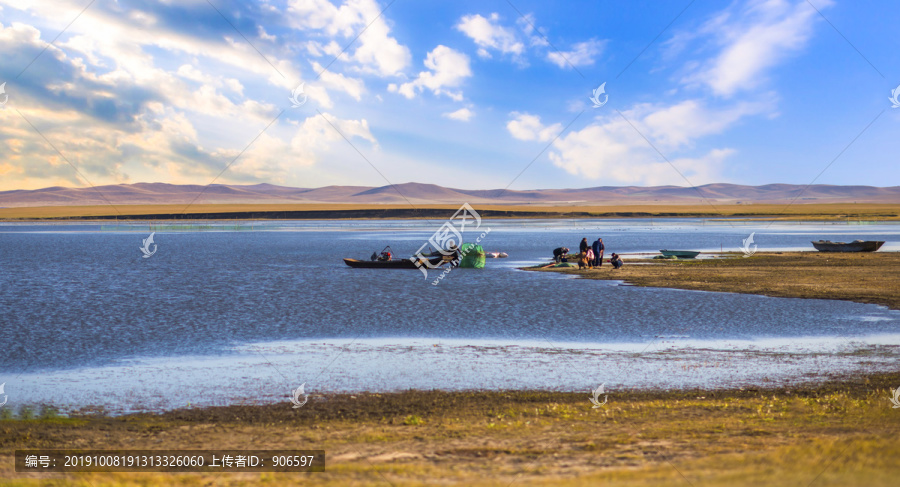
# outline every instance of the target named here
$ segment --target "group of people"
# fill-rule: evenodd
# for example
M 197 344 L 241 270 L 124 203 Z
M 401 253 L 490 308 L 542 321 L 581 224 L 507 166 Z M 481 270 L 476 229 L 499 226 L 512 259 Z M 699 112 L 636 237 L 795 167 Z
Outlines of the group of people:
M 599 238 L 591 244 L 589 244 L 587 238 L 583 238 L 579 245 L 579 253 L 577 256 L 579 269 L 585 266 L 589 268 L 602 266 L 605 250 L 605 246 L 602 238 Z M 558 263 L 567 261 L 569 249 L 565 247 L 560 247 L 553 250 L 554 260 Z M 617 253 L 612 253 L 609 262 L 616 269 L 621 268 L 624 264 L 621 257 Z

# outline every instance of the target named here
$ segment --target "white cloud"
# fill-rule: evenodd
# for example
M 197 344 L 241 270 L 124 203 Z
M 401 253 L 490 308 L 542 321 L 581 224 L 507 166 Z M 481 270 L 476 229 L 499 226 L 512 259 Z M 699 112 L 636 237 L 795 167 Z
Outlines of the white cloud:
M 411 55 L 408 48 L 389 35 L 390 30 L 384 20 L 380 18 L 367 28 L 357 41 L 361 45 L 356 49 L 353 59 L 362 64 L 367 72 L 374 72 L 383 76 L 399 75 L 405 68 L 411 64 Z
M 366 25 L 367 21 L 364 17 L 364 2 L 359 2 L 352 5 L 349 1 L 338 7 L 327 0 L 292 0 L 288 2 L 287 14 L 289 15 L 288 19 L 294 27 L 301 29 L 308 29 L 323 30 L 327 34 L 331 36 L 339 34 L 346 37 L 354 35 L 357 27 Z
M 335 41 L 333 40 L 326 44 L 321 43 L 317 41 L 309 41 L 304 44 L 304 46 L 309 54 L 318 57 L 320 57 L 327 54 L 333 57 L 340 56 L 341 60 L 346 61 L 350 58 L 344 53 L 342 55 L 342 47 Z
M 594 64 L 596 56 L 600 54 L 605 46 L 605 42 L 593 39 L 588 41 L 575 44 L 571 51 L 552 51 L 547 54 L 547 59 L 561 68 L 567 68 L 573 66 L 582 66 Z
M 652 107 L 648 105 L 640 105 L 630 112 L 642 117 L 640 121 L 642 131 L 659 146 L 675 150 L 691 145 L 696 139 L 710 135 L 720 133 L 744 117 L 770 111 L 773 107 L 771 102 L 758 102 L 754 103 L 744 102 L 725 108 L 712 109 L 698 100 L 688 100 L 665 107 Z
M 698 154 L 690 154 L 699 140 L 725 132 L 747 117 L 758 115 L 776 116 L 776 95 L 766 92 L 749 101 L 734 101 L 717 104 L 699 99 L 690 99 L 664 104 L 642 103 L 622 111 L 627 121 L 617 114 L 600 117 L 583 129 L 570 132 L 553 141 L 548 157 L 553 164 L 576 176 L 627 184 L 688 184 L 679 171 L 693 184 L 712 182 L 721 178 L 720 167 L 736 151 L 727 147 L 707 149 Z M 802 1 L 784 0 L 751 0 L 745 4 L 734 6 L 716 14 L 695 32 L 678 34 L 667 45 L 666 59 L 670 59 L 683 52 L 699 38 L 714 38 L 714 55 L 705 62 L 690 61 L 685 64 L 688 74 L 682 77 L 682 84 L 708 86 L 716 95 L 729 96 L 759 84 L 769 70 L 806 44 L 816 17 L 815 10 Z M 559 130 L 559 124 L 545 126 L 536 115 L 514 113 L 514 119 L 507 123 L 507 130 L 518 140 L 541 141 L 553 140 L 551 133 Z M 569 53 L 548 53 L 548 59 L 564 68 L 567 59 L 575 65 L 591 63 L 602 50 L 603 42 L 590 41 L 576 45 Z M 677 90 L 671 90 L 669 96 L 677 95 Z
M 128 16 L 130 20 L 137 24 L 139 24 L 145 28 L 154 26 L 157 22 L 157 18 L 153 14 L 134 9 L 130 12 Z
M 522 55 L 525 48 L 524 44 L 518 40 L 513 30 L 499 25 L 499 17 L 498 13 L 492 13 L 488 18 L 484 17 L 478 14 L 463 16 L 456 26 L 457 30 L 461 31 L 469 37 L 480 47 L 479 54 L 483 57 L 488 53 L 487 48 L 495 49 L 504 54 Z
M 23 113 L 31 122 L 39 125 L 60 151 L 88 179 L 81 179 L 68 163 L 63 159 L 20 117 L 2 117 L 4 124 L 4 136 L 0 141 L 0 149 L 5 155 L 0 167 L 3 178 L 0 189 L 16 189 L 45 187 L 57 185 L 80 186 L 148 181 L 163 181 L 175 184 L 206 184 L 231 162 L 235 161 L 221 177 L 218 182 L 249 182 L 296 183 L 298 170 L 315 167 L 322 161 L 351 150 L 334 126 L 350 140 L 368 142 L 377 148 L 377 139 L 372 135 L 367 120 L 340 119 L 327 112 L 310 116 L 292 131 L 276 126 L 260 135 L 246 152 L 241 153 L 241 148 L 224 148 L 202 143 L 196 127 L 185 115 L 158 103 L 151 114 L 145 114 L 139 121 L 141 130 L 130 130 L 89 123 L 82 114 L 72 110 L 61 111 L 36 108 L 22 108 Z
M 177 69 L 176 73 L 181 77 L 196 82 L 220 88 L 226 88 L 230 91 L 239 95 L 243 95 L 243 85 L 239 80 L 232 78 L 226 78 L 219 76 L 214 76 L 200 70 L 196 67 L 188 64 L 184 64 Z
M 535 31 L 535 20 L 533 14 L 529 13 L 519 18 L 516 22 L 528 38 L 530 46 L 549 46 L 549 43 L 538 31 L 538 35 L 534 35 Z
M 391 30 L 384 17 L 378 4 L 373 0 L 349 0 L 337 7 L 328 0 L 290 0 L 287 11 L 289 23 L 295 28 L 303 30 L 319 30 L 330 36 L 340 35 L 349 40 L 359 34 L 354 44 L 356 50 L 347 58 L 359 63 L 359 69 L 365 72 L 382 76 L 392 76 L 400 74 L 411 62 L 410 50 L 390 35 Z M 342 48 L 323 49 L 321 44 L 313 42 L 307 44 L 307 49 L 316 56 L 322 51 L 329 52 L 336 56 Z
M 377 146 L 377 141 L 371 133 L 366 120 L 341 119 L 325 111 L 321 116 L 317 114 L 310 116 L 301 123 L 288 144 L 280 138 L 264 133 L 248 151 L 243 154 L 229 170 L 229 177 L 265 181 L 284 181 L 289 180 L 297 168 L 308 168 L 314 166 L 321 160 L 347 147 L 346 141 L 335 129 L 339 130 L 347 139 L 361 139 Z
M 177 71 L 177 74 L 187 79 L 198 82 L 205 83 L 210 81 L 211 77 L 202 72 L 193 66 L 186 64 L 179 67 Z
M 83 56 L 94 66 L 105 66 L 102 60 L 113 60 L 120 76 L 142 81 L 157 71 L 154 57 L 144 52 L 143 47 L 150 46 L 167 51 L 169 55 L 189 55 L 207 58 L 254 74 L 268 77 L 268 81 L 274 85 L 290 89 L 293 82 L 301 77 L 288 61 L 269 54 L 269 59 L 285 77 L 280 76 L 255 50 L 244 42 L 223 42 L 219 39 L 196 36 L 191 33 L 170 30 L 165 26 L 151 26 L 135 30 L 129 16 L 94 8 L 90 10 L 90 15 L 83 15 L 66 30 L 68 41 L 56 44 L 63 50 L 74 50 L 72 57 Z M 52 0 L 35 0 L 26 3 L 4 0 L 0 0 L 29 15 L 43 19 L 57 19 L 61 16 L 74 16 L 80 9 L 72 9 L 72 13 L 61 13 L 60 9 L 69 7 Z
M 466 15 L 461 18 L 455 28 L 473 40 L 478 48 L 476 52 L 480 58 L 489 59 L 493 58 L 492 51 L 506 56 L 521 67 L 526 67 L 528 63 L 526 57 L 528 48 L 544 50 L 550 43 L 534 29 L 534 16 L 530 13 L 519 17 L 516 21 L 516 26 L 503 26 L 500 22 L 500 16 L 495 12 L 486 17 L 479 14 Z
M 469 121 L 474 114 L 470 109 L 466 108 L 462 108 L 455 111 L 442 114 L 443 117 L 455 120 L 464 121 Z
M 562 129 L 562 125 L 558 123 L 545 127 L 541 122 L 539 116 L 526 113 L 520 113 L 514 112 L 509 115 L 515 117 L 507 123 L 507 129 L 514 138 L 527 141 L 541 141 L 545 142 L 551 140 L 559 134 Z
M 415 80 L 402 84 L 398 86 L 394 84 L 389 85 L 389 91 L 397 92 L 409 99 L 413 98 L 424 89 L 429 89 L 436 95 L 444 94 L 456 101 L 462 101 L 462 93 L 457 91 L 450 91 L 446 88 L 458 87 L 464 79 L 472 75 L 469 57 L 444 45 L 439 45 L 427 54 L 424 64 L 429 70 L 420 72 Z
M 153 28 L 135 30 L 127 21 L 132 15 L 113 16 L 101 8 L 75 22 L 60 43 L 50 47 L 15 86 L 15 104 L 59 149 L 89 180 L 83 180 L 20 118 L 0 115 L 4 128 L 0 141 L 2 189 L 45 187 L 55 185 L 80 186 L 140 181 L 205 184 L 238 155 L 246 142 L 272 121 L 280 106 L 244 97 L 244 83 L 250 83 L 253 92 L 267 92 L 258 85 L 292 86 L 302 79 L 293 62 L 265 52 L 284 78 L 242 40 L 223 41 L 215 36 L 199 37 L 190 32 L 171 32 L 154 17 L 137 15 Z M 308 167 L 336 152 L 347 150 L 347 143 L 318 113 L 315 120 L 306 119 L 293 134 L 290 118 L 270 126 L 225 173 L 219 182 L 285 181 L 297 177 L 296 168 Z M 9 64 L 25 66 L 46 44 L 46 38 L 38 28 L 15 22 L 11 27 L 0 26 L 0 51 L 16 56 L 8 59 Z M 358 100 L 366 93 L 362 80 L 329 71 L 310 87 L 310 96 L 324 109 L 330 106 L 325 88 L 341 91 Z M 366 120 L 345 120 L 326 115 L 345 135 L 377 145 Z M 35 0 L 24 14 L 43 20 L 54 19 L 52 2 Z M 288 104 L 289 89 L 275 103 Z M 313 61 L 313 70 L 322 67 Z M 240 79 L 225 76 L 235 73 Z
M 556 140 L 549 155 L 551 162 L 572 175 L 594 180 L 602 179 L 620 184 L 637 185 L 658 185 L 669 184 L 682 186 L 689 185 L 679 174 L 683 174 L 692 184 L 697 185 L 717 181 L 720 164 L 735 151 L 728 149 L 715 149 L 697 158 L 683 158 L 671 159 L 672 166 L 649 146 L 642 136 L 624 120 L 610 119 L 604 123 L 591 125 L 579 131 L 572 132 Z M 678 170 L 673 169 L 673 164 Z
M 238 95 L 243 96 L 243 86 L 239 80 L 231 78 L 226 78 L 224 81 L 226 87 Z
M 712 37 L 720 51 L 714 58 L 701 64 L 696 71 L 682 78 L 684 83 L 708 85 L 717 95 L 730 96 L 738 91 L 757 87 L 765 78 L 765 73 L 789 55 L 803 48 L 810 37 L 818 14 L 807 2 L 783 0 L 751 0 L 742 9 L 731 8 L 720 13 L 705 23 L 698 35 Z M 671 45 L 675 50 L 683 49 L 686 41 L 682 35 Z M 828 0 L 819 2 L 820 10 L 833 4 Z
M 343 74 L 333 72 L 325 69 L 317 62 L 311 62 L 314 71 L 321 74 L 320 78 L 321 83 L 333 89 L 343 91 L 359 102 L 362 94 L 365 90 L 365 85 L 361 79 L 344 76 Z
M 670 106 L 643 104 L 623 112 L 628 121 L 616 114 L 600 119 L 580 130 L 570 132 L 553 140 L 562 129 L 560 124 L 545 126 L 536 115 L 514 113 L 514 119 L 507 123 L 507 129 L 515 139 L 531 141 L 545 141 L 554 140 L 548 156 L 553 164 L 571 174 L 589 179 L 602 179 L 617 183 L 632 184 L 666 184 L 687 185 L 686 181 L 644 140 L 645 135 L 664 155 L 677 154 L 682 150 L 692 148 L 698 139 L 723 132 L 745 116 L 761 113 L 771 109 L 770 103 L 742 103 L 726 109 L 711 109 L 698 100 L 689 100 Z M 677 157 L 670 160 L 694 185 L 716 181 L 722 163 L 736 151 L 729 148 L 713 149 L 698 157 Z
M 258 36 L 262 39 L 268 41 L 272 41 L 272 42 L 276 41 L 276 36 L 268 34 L 264 28 L 262 25 L 258 26 Z

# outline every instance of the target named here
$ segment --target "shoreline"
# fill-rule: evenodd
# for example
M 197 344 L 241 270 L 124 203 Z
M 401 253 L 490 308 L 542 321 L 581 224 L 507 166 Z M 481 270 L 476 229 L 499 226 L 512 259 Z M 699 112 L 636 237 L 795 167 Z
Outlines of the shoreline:
M 894 460 L 900 449 L 895 439 L 900 432 L 900 411 L 891 408 L 891 390 L 900 384 L 900 372 L 834 378 L 811 386 L 673 391 L 608 391 L 608 401 L 593 409 L 590 392 L 500 391 L 464 392 L 412 391 L 384 394 L 335 394 L 323 399 L 313 397 L 299 410 L 287 402 L 263 406 L 231 406 L 176 410 L 160 414 L 135 414 L 113 418 L 95 414 L 64 418 L 47 414 L 38 419 L 1 419 L 0 476 L 20 485 L 79 485 L 86 480 L 95 485 L 194 485 L 225 482 L 229 485 L 257 485 L 261 474 L 177 473 L 91 473 L 38 475 L 13 472 L 12 457 L 16 449 L 53 448 L 154 449 L 323 449 L 326 453 L 326 469 L 305 480 L 321 485 L 419 485 L 440 480 L 445 485 L 552 485 L 572 486 L 601 483 L 632 486 L 669 485 L 687 479 L 710 486 L 805 485 L 816 478 L 837 485 L 894 485 L 900 468 Z M 297 485 L 297 474 L 262 474 L 267 485 Z
M 578 276 L 585 279 L 620 280 L 630 285 L 690 290 L 752 294 L 775 297 L 846 300 L 861 303 L 882 305 L 894 310 L 900 310 L 900 252 L 833 253 L 811 252 L 759 252 L 745 259 L 738 253 L 724 253 L 730 258 L 663 260 L 648 260 L 635 266 L 633 259 L 627 261 L 621 269 L 615 270 L 606 262 L 598 269 L 524 267 L 522 271 L 551 272 Z

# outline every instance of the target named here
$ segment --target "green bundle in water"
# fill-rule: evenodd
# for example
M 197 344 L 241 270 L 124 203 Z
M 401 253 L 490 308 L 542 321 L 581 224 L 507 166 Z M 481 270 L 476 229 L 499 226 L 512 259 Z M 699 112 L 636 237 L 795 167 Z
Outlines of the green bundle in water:
M 486 256 L 482 246 L 470 243 L 463 243 L 460 248 L 462 257 L 459 266 L 461 268 L 484 268 L 486 261 Z

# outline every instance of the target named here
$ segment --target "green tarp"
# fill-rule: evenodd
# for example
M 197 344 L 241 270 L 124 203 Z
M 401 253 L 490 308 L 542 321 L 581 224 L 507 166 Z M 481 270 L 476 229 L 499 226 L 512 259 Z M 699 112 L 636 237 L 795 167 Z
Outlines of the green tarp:
M 458 267 L 465 268 L 484 268 L 486 260 L 486 255 L 481 245 L 477 245 L 470 243 L 463 243 L 460 247 L 462 258 Z

